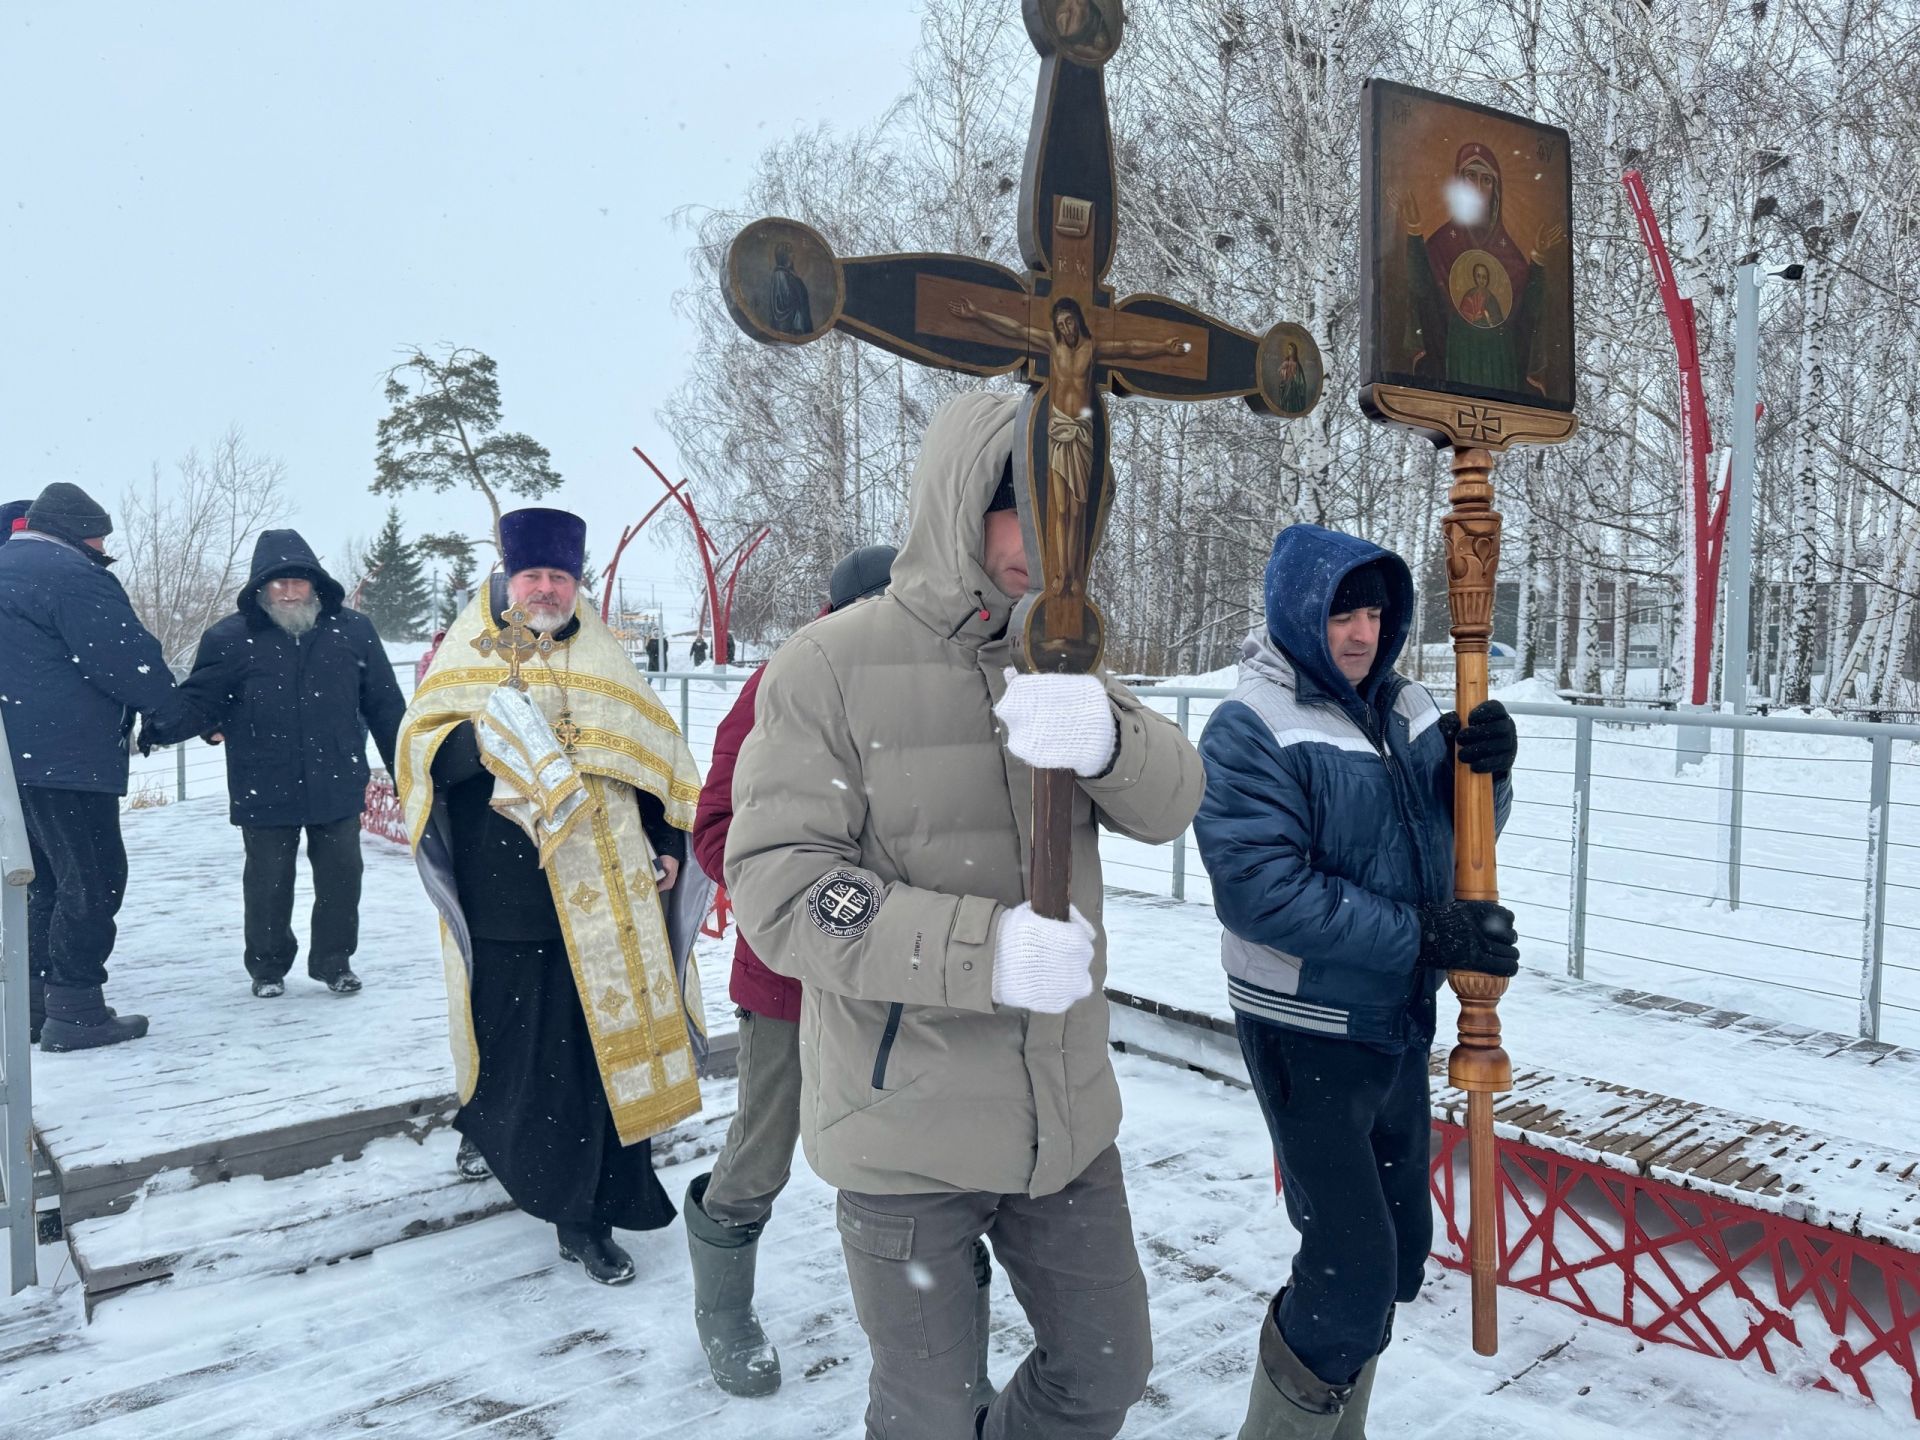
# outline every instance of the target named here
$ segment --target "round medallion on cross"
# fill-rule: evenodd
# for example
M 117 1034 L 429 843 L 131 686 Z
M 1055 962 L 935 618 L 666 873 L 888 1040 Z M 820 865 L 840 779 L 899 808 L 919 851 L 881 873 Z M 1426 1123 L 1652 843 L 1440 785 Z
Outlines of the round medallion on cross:
M 1024 0 L 1023 14 L 1030 37 L 1041 56 L 1057 55 L 1089 68 L 1101 67 L 1116 54 L 1124 34 L 1124 0 Z

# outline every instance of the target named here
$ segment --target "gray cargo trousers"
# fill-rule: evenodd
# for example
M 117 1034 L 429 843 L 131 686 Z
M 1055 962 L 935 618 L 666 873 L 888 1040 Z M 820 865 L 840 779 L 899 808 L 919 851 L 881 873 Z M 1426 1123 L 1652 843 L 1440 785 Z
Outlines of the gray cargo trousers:
M 776 1199 L 789 1181 L 793 1154 L 799 1138 L 801 1079 L 798 1024 L 740 1009 L 738 1013 L 739 1035 L 737 1109 L 700 1205 L 710 1219 L 725 1226 L 764 1225 Z
M 840 1191 L 837 1214 L 855 1307 L 872 1353 L 866 1440 L 970 1440 L 975 1434 L 970 1387 L 975 1369 L 973 1244 L 987 1237 L 1034 1332 L 1035 1347 L 993 1403 L 981 1433 L 990 1440 L 1111 1440 L 1145 1390 L 1152 1358 L 1145 1279 L 1139 1264 L 1118 1150 L 1111 1146 L 1064 1190 L 1042 1198 L 975 1192 L 887 1195 Z

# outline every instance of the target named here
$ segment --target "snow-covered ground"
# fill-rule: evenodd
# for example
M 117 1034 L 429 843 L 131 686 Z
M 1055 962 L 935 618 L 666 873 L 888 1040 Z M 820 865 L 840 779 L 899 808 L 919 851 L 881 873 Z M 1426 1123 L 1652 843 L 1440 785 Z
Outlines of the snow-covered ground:
M 851 1313 L 827 1188 L 800 1165 L 764 1241 L 760 1311 L 782 1352 L 788 1382 L 774 1401 L 726 1400 L 706 1379 L 692 1324 L 681 1230 L 628 1238 L 641 1278 L 628 1290 L 605 1291 L 557 1260 L 548 1228 L 511 1213 L 301 1275 L 189 1287 L 166 1283 L 112 1302 L 83 1326 L 74 1281 L 57 1249 L 42 1252 L 51 1287 L 0 1303 L 0 1436 L 15 1440 L 187 1437 L 502 1436 L 787 1440 L 857 1435 L 868 1360 Z M 1465 1283 L 1435 1269 L 1423 1296 L 1402 1315 L 1368 1430 L 1378 1440 L 1613 1440 L 1794 1440 L 1829 1435 L 1871 1440 L 1914 1433 L 1895 1396 L 1887 1409 L 1637 1339 L 1549 1304 L 1502 1294 L 1500 1355 L 1484 1360 L 1470 1352 Z M 1251 1097 L 1184 1071 L 1123 1055 L 1117 1058 L 1128 1112 L 1122 1131 L 1139 1246 L 1152 1291 L 1157 1360 L 1148 1396 L 1130 1417 L 1124 1436 L 1200 1440 L 1234 1434 L 1243 1409 L 1263 1297 L 1284 1274 L 1295 1237 L 1273 1199 L 1266 1137 Z M 1031 1341 L 1002 1278 L 995 1285 L 994 1375 L 1003 1382 Z M 693 1160 L 663 1176 L 675 1196 L 706 1162 Z
M 0 1436 L 396 1434 L 814 1436 L 856 1434 L 866 1360 L 847 1302 L 827 1189 L 801 1166 L 770 1237 L 763 1310 L 786 1355 L 789 1383 L 778 1403 L 726 1402 L 701 1378 L 678 1230 L 633 1241 L 643 1279 L 632 1291 L 604 1292 L 554 1260 L 545 1227 L 509 1214 L 297 1276 L 165 1283 L 110 1302 L 86 1328 L 64 1250 L 43 1252 L 47 1288 L 0 1304 Z M 1920 1154 L 1920 1122 L 1897 1093 L 1910 1071 L 1826 1062 L 1809 1050 L 1613 1004 L 1602 986 L 1629 985 L 1853 1033 L 1867 762 L 1857 741 L 1756 740 L 1749 745 L 1745 904 L 1730 913 L 1716 884 L 1717 761 L 1675 776 L 1670 735 L 1605 726 L 1596 739 L 1587 973 L 1593 986 L 1564 979 L 1571 725 L 1525 719 L 1518 806 L 1501 849 L 1504 890 L 1521 914 L 1528 966 L 1501 1006 L 1515 1066 L 1541 1065 Z M 226 822 L 221 755 L 191 747 L 189 801 L 128 812 L 131 879 L 111 998 L 154 1017 L 153 1039 L 93 1056 L 35 1056 L 41 1117 L 92 1163 L 387 1100 L 450 1090 L 435 924 L 404 851 L 368 836 L 360 998 L 340 1001 L 296 976 L 283 1001 L 254 1001 L 240 966 L 239 836 Z M 1502 1355 L 1481 1361 L 1466 1346 L 1465 1285 L 1434 1267 L 1432 1284 L 1406 1317 L 1370 1432 L 1378 1436 L 1871 1436 L 1914 1433 L 1896 1394 L 1879 1411 L 1785 1378 L 1639 1341 L 1556 1306 L 1503 1292 Z M 1121 1056 L 1136 1225 L 1153 1286 L 1158 1358 L 1153 1388 L 1124 1433 L 1176 1437 L 1230 1435 L 1243 1405 L 1261 1296 L 1283 1274 L 1294 1237 L 1273 1203 L 1265 1134 L 1250 1096 L 1185 1072 Z M 1109 896 L 1112 985 L 1208 1014 L 1226 1013 L 1206 878 L 1188 842 L 1186 905 Z M 1920 873 L 1911 848 L 1892 852 L 1886 1038 L 1919 1039 Z M 717 679 L 659 686 L 702 762 L 738 686 Z M 1174 853 L 1107 839 L 1109 884 L 1167 895 Z M 1893 838 L 1920 844 L 1920 764 L 1896 746 Z M 726 1028 L 726 942 L 702 944 L 709 1018 Z M 1029 1340 L 1001 1282 L 996 1373 L 1004 1377 Z M 171 793 L 175 759 L 159 754 L 139 767 Z M 675 1194 L 703 1162 L 686 1160 L 667 1177 Z M 1194 700 L 1188 723 L 1196 736 L 1213 702 Z

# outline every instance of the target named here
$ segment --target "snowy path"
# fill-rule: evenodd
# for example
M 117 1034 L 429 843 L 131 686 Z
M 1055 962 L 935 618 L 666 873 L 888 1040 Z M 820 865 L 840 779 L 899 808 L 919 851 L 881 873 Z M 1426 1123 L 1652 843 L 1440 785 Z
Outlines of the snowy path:
M 306 977 L 303 958 L 296 961 L 284 998 L 254 999 L 242 964 L 241 833 L 227 823 L 225 800 L 209 798 L 124 814 L 131 877 L 107 994 L 117 1009 L 150 1016 L 149 1039 L 99 1052 L 34 1055 L 35 1123 L 67 1168 L 113 1166 L 357 1111 L 448 1096 L 453 1089 L 437 923 L 408 854 L 397 846 L 365 834 L 361 945 L 353 963 L 367 987 L 359 997 L 336 997 Z M 733 1031 L 733 1013 L 725 994 L 730 944 L 702 941 L 702 970 L 710 1021 L 716 1035 Z M 295 928 L 304 948 L 312 888 L 303 858 L 296 887 Z
M 547 1229 L 517 1214 L 399 1245 L 304 1276 L 184 1289 L 163 1285 L 116 1302 L 82 1327 L 72 1276 L 0 1306 L 0 1437 L 172 1437 L 505 1436 L 791 1440 L 857 1434 L 867 1359 L 849 1307 L 827 1189 L 801 1166 L 766 1240 L 762 1312 L 783 1353 L 788 1381 L 777 1402 L 727 1401 L 706 1382 L 692 1330 L 681 1231 L 632 1238 L 642 1280 L 626 1291 L 599 1290 L 556 1259 Z M 1912 1420 L 1590 1324 L 1562 1308 L 1502 1294 L 1502 1355 L 1486 1361 L 1470 1353 L 1462 1281 L 1440 1273 L 1403 1317 L 1370 1434 L 1443 1440 L 1598 1440 L 1625 1432 L 1656 1440 L 1911 1435 Z M 1266 1140 L 1247 1095 L 1150 1061 L 1118 1057 L 1129 1114 L 1122 1134 L 1139 1238 L 1153 1293 L 1157 1360 L 1150 1391 L 1123 1433 L 1186 1440 L 1232 1434 L 1242 1410 L 1263 1293 L 1282 1274 L 1294 1237 L 1271 1197 Z M 1002 1281 L 996 1292 L 995 1375 L 1003 1380 L 1030 1341 Z M 664 1177 L 676 1196 L 696 1167 L 687 1165 Z

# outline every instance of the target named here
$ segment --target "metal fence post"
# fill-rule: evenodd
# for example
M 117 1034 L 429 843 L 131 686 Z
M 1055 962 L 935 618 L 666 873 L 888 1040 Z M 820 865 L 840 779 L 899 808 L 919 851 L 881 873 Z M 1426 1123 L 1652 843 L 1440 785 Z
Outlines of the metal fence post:
M 1186 831 L 1174 838 L 1172 853 L 1172 897 L 1178 901 L 1184 901 L 1186 888 Z M 1183 694 L 1176 699 L 1176 719 L 1181 734 L 1187 737 L 1190 714 L 1190 697 Z
M 187 797 L 187 745 L 183 742 L 174 747 L 176 755 L 176 801 L 183 802 Z
M 1732 758 L 1731 791 L 1728 824 L 1727 898 L 1730 911 L 1739 909 L 1741 896 L 1742 834 L 1744 799 L 1744 770 L 1746 754 L 1746 731 L 1737 729 L 1732 735 Z
M 27 888 L 33 878 L 30 851 L 4 731 L 0 725 L 0 1214 L 8 1233 L 10 1294 L 37 1283 L 34 1187 L 30 1134 L 31 1116 L 30 1026 L 28 1013 Z
M 680 681 L 680 727 L 683 738 L 688 738 L 690 743 L 689 710 L 690 682 L 683 676 Z
M 1587 877 L 1593 724 L 1591 716 L 1576 717 L 1568 917 L 1567 973 L 1574 978 L 1584 978 L 1584 943 L 1586 919 Z
M 1867 837 L 1860 1033 L 1868 1039 L 1879 1040 L 1885 929 L 1892 738 L 1883 735 L 1873 738 Z

